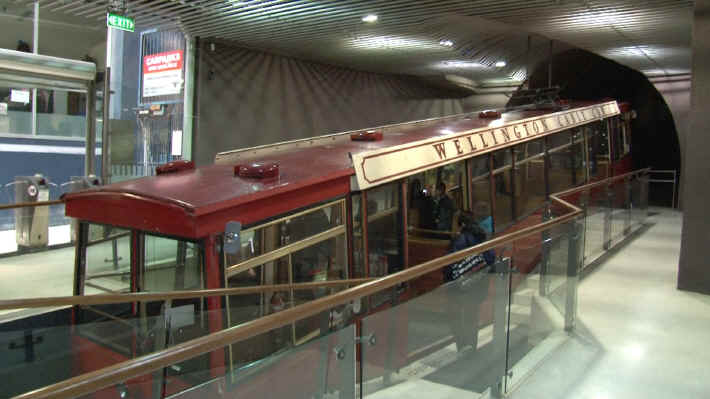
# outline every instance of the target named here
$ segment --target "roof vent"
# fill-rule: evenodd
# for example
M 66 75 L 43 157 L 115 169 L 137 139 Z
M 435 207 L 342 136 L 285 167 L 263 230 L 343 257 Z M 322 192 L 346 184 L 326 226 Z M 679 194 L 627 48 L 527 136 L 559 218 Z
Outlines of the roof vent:
M 496 119 L 501 118 L 501 113 L 500 111 L 490 110 L 485 110 L 487 111 L 482 111 L 478 114 L 479 118 L 488 119 Z
M 173 161 L 163 165 L 156 167 L 156 175 L 168 174 L 186 170 L 191 170 L 195 169 L 195 165 L 193 161 L 180 160 L 176 160 L 178 161 Z
M 383 137 L 382 131 L 374 130 L 367 130 L 369 131 L 354 133 L 350 136 L 352 141 L 381 141 Z
M 239 177 L 263 179 L 264 178 L 270 178 L 279 176 L 279 164 L 276 162 L 254 162 L 243 165 L 236 165 L 234 168 L 234 175 Z

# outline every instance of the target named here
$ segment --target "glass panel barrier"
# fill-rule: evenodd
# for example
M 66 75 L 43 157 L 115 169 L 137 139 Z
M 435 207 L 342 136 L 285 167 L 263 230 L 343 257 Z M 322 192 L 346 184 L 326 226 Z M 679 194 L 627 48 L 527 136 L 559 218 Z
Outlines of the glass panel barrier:
M 355 398 L 355 325 L 346 328 L 300 346 L 277 353 L 228 372 L 224 375 L 224 369 L 207 363 L 189 372 L 171 373 L 160 371 L 138 377 L 117 385 L 80 397 L 87 399 L 111 397 L 138 399 L 149 399 L 165 397 L 178 397 L 182 399 L 214 399 L 226 397 L 236 397 L 246 399 L 277 398 L 317 398 L 330 397 Z M 203 356 L 219 355 L 222 349 Z M 165 370 L 174 370 L 176 366 L 170 366 Z
M 611 227 L 610 246 L 611 246 L 623 238 L 625 229 L 628 223 L 629 212 L 628 201 L 628 192 L 626 184 L 626 179 L 620 179 L 613 182 L 610 188 L 611 192 L 610 206 L 611 218 Z
M 446 389 L 450 395 L 469 395 L 500 390 L 505 370 L 505 351 L 509 277 L 507 265 L 502 262 L 466 273 L 458 279 L 444 284 L 414 299 L 363 318 L 360 338 L 362 355 L 361 374 L 361 397 L 411 397 L 435 389 Z M 501 248 L 495 253 L 505 253 Z
M 540 362 L 568 339 L 567 329 L 573 329 L 576 310 L 577 271 L 581 260 L 581 244 L 580 239 L 581 225 L 573 221 L 555 227 L 543 233 L 547 238 L 544 245 L 526 249 L 528 253 L 523 255 L 526 263 L 531 259 L 530 252 L 538 252 L 538 262 L 527 271 L 518 267 L 514 267 L 515 272 L 511 276 L 510 320 L 508 333 L 506 393 L 510 392 L 532 372 L 536 369 Z M 513 266 L 520 263 L 516 258 L 520 258 L 520 248 L 510 254 Z
M 586 204 L 584 255 L 585 260 L 584 264 L 587 265 L 600 256 L 604 250 L 606 216 L 607 202 L 606 189 L 605 185 L 589 189 Z

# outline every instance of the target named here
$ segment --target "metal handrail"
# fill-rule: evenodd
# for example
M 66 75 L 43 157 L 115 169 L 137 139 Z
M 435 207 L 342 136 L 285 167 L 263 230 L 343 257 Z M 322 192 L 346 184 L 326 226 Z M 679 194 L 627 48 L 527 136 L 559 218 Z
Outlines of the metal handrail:
M 450 264 L 472 255 L 496 248 L 527 236 L 541 232 L 551 227 L 565 223 L 582 214 L 581 209 L 552 195 L 551 200 L 569 209 L 570 212 L 557 218 L 492 239 L 483 243 L 418 265 L 337 293 L 236 326 L 201 337 L 196 338 L 154 353 L 122 362 L 102 369 L 87 373 L 17 396 L 16 398 L 70 398 L 82 396 L 116 384 L 213 351 L 303 319 L 333 308 L 376 293 L 441 269 Z
M 650 170 L 650 174 L 658 173 L 659 174 L 672 174 L 673 178 L 672 180 L 668 179 L 648 179 L 649 183 L 673 183 L 672 194 L 672 208 L 675 209 L 676 207 L 676 192 L 678 172 L 677 170 Z
M 359 279 L 336 280 L 302 283 L 269 285 L 215 289 L 180 291 L 150 292 L 140 293 L 110 294 L 104 294 L 77 296 L 49 297 L 39 298 L 4 300 L 0 300 L 0 310 L 69 306 L 83 306 L 156 301 L 199 298 L 233 295 L 246 295 L 277 291 L 302 290 L 363 284 L 374 280 L 377 278 L 357 278 Z
M 30 202 L 10 204 L 4 204 L 0 205 L 0 210 L 1 210 L 32 207 L 47 206 L 62 204 L 65 202 L 62 200 L 54 200 L 50 201 L 46 201 Z
M 631 176 L 643 174 L 649 172 L 651 168 L 645 168 L 634 171 L 611 177 L 594 182 L 581 186 L 573 188 L 560 192 L 554 194 L 555 197 L 561 197 L 580 192 L 593 188 L 600 186 L 608 185 L 618 180 L 624 179 Z

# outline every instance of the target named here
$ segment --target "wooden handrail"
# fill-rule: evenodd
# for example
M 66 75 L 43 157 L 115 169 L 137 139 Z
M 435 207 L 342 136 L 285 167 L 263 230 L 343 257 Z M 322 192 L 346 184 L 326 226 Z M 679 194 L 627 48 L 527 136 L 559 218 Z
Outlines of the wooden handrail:
M 116 384 L 163 368 L 227 346 L 292 323 L 344 304 L 398 285 L 424 275 L 441 269 L 450 264 L 476 254 L 489 250 L 567 222 L 582 214 L 582 210 L 554 196 L 550 196 L 552 201 L 568 208 L 571 212 L 553 219 L 498 237 L 477 245 L 418 265 L 337 293 L 233 327 L 187 341 L 163 350 L 116 364 L 102 369 L 87 373 L 17 396 L 22 399 L 33 398 L 70 398 L 82 396 Z
M 19 208 L 36 207 L 43 206 L 48 206 L 62 204 L 65 202 L 62 200 L 53 200 L 51 201 L 25 202 L 24 203 L 6 204 L 0 205 L 0 210 L 12 209 Z
M 364 284 L 377 278 L 358 278 L 360 279 L 336 280 L 302 283 L 241 287 L 218 289 L 154 292 L 115 294 L 102 294 L 79 296 L 52 297 L 8 300 L 0 300 L 0 310 L 65 306 L 82 306 L 155 301 L 198 298 L 232 295 L 247 295 L 268 292 L 295 290 L 303 290 Z

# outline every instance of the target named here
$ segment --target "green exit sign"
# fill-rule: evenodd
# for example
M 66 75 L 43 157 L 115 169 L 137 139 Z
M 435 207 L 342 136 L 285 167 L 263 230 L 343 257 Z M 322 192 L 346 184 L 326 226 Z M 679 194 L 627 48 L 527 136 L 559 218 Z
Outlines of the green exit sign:
M 135 25 L 133 19 L 128 17 L 110 13 L 107 13 L 107 26 L 127 31 L 134 32 Z

